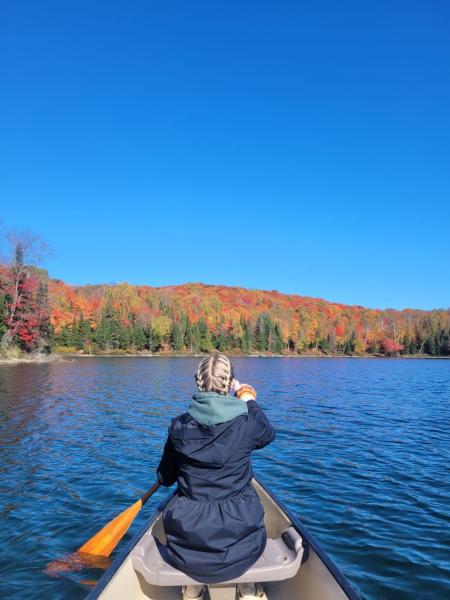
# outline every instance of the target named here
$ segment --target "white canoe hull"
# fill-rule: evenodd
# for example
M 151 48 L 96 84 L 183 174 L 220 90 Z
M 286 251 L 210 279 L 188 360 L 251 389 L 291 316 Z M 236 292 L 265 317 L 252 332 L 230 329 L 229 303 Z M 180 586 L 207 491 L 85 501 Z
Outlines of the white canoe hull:
M 359 600 L 359 596 L 349 584 L 343 575 L 314 540 L 311 535 L 274 497 L 260 482 L 254 480 L 253 484 L 261 499 L 265 512 L 265 522 L 268 536 L 276 539 L 287 527 L 294 527 L 302 537 L 305 551 L 302 564 L 294 577 L 280 581 L 264 582 L 264 589 L 267 600 Z M 88 596 L 87 600 L 181 600 L 181 587 L 162 587 L 149 584 L 133 567 L 130 553 L 145 533 L 152 531 L 160 538 L 162 527 L 161 514 L 156 514 L 147 521 L 143 529 L 116 559 L 98 582 L 96 587 Z M 211 596 L 220 597 L 220 592 L 211 590 Z

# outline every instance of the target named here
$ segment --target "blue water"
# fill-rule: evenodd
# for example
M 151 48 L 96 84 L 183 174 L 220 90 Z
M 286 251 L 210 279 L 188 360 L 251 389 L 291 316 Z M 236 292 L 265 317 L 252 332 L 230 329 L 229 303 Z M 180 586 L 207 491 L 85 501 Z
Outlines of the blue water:
M 258 388 L 260 402 L 277 429 L 277 440 L 254 456 L 255 471 L 304 523 L 365 599 L 450 599 L 450 361 L 424 360 L 235 358 L 236 376 Z M 170 416 L 185 411 L 193 390 L 193 376 L 198 359 L 192 358 L 81 358 L 65 363 L 0 365 L 0 598 L 26 598 L 79 599 L 85 596 L 102 571 L 94 570 L 53 580 L 42 572 L 47 562 L 76 548 L 112 517 L 135 500 L 153 483 Z M 165 495 L 163 489 L 142 511 L 125 539 L 130 539 Z

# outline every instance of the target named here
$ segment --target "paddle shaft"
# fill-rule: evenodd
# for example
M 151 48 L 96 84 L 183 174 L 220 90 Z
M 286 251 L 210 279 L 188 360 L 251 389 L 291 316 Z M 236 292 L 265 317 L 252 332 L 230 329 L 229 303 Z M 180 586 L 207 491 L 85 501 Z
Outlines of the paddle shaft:
M 156 481 L 152 486 L 141 498 L 142 505 L 144 505 L 148 500 L 158 489 L 161 485 L 160 481 Z

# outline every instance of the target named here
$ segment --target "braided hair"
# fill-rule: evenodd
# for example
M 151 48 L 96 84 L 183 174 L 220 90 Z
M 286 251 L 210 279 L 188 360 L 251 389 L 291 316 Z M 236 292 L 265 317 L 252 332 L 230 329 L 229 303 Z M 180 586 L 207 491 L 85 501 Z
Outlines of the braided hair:
M 226 395 L 229 393 L 234 377 L 233 367 L 228 357 L 223 354 L 216 353 L 202 359 L 198 367 L 195 377 L 199 390 L 204 392 L 213 391 L 222 395 Z

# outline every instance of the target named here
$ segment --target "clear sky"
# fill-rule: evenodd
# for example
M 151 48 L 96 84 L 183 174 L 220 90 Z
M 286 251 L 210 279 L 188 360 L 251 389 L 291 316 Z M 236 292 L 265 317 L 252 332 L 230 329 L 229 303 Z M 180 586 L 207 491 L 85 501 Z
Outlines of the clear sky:
M 0 19 L 0 214 L 6 227 L 28 227 L 43 235 L 56 254 L 47 264 L 51 276 L 76 284 L 125 281 L 159 286 L 194 281 L 276 290 L 375 307 L 449 307 L 450 298 L 450 4 L 447 0 L 266 2 L 193 2 L 19 0 L 2 4 Z

